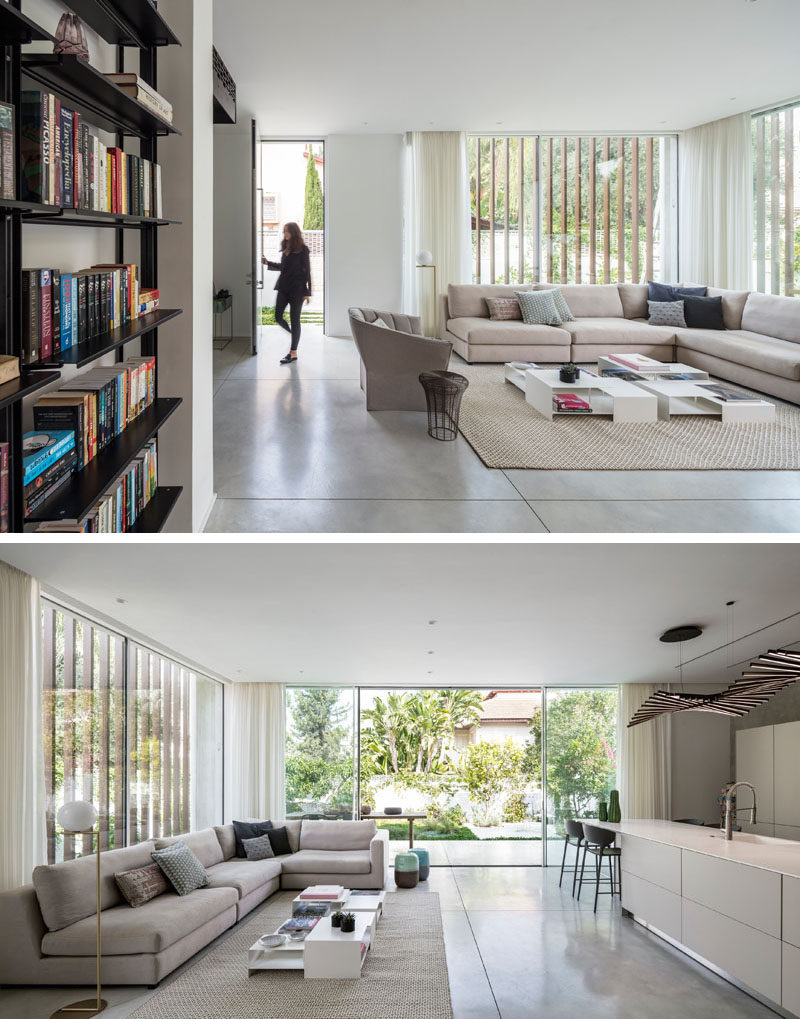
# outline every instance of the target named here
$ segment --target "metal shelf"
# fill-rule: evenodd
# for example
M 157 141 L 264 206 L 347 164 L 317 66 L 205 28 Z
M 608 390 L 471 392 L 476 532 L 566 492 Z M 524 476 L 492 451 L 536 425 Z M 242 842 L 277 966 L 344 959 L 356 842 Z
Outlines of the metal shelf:
M 150 46 L 180 45 L 179 41 L 156 8 L 147 0 L 80 0 L 67 0 L 67 6 L 81 17 L 85 23 L 95 29 L 104 40 L 116 45 L 146 48 Z
M 60 373 L 54 371 L 46 372 L 37 372 L 31 375 L 26 374 L 27 367 L 18 378 L 0 385 L 0 410 L 8 407 L 50 384 L 60 379 Z
M 157 533 L 161 531 L 183 490 L 181 486 L 174 487 L 159 487 L 151 499 L 136 520 L 134 524 L 126 533 Z
M 4 0 L 0 0 L 0 41 L 1 45 L 24 44 L 35 41 L 53 40 L 53 36 Z

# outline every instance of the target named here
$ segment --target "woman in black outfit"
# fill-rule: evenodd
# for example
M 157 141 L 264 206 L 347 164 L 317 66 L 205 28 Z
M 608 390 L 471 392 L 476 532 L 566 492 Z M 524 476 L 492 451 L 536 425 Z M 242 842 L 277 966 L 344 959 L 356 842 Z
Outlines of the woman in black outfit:
M 275 306 L 275 322 L 291 334 L 291 350 L 280 360 L 280 364 L 288 364 L 297 360 L 297 351 L 301 330 L 300 318 L 303 304 L 311 299 L 310 253 L 297 223 L 290 222 L 285 225 L 283 240 L 281 244 L 281 263 L 272 262 L 264 257 L 262 261 L 272 271 L 278 271 L 280 274 L 275 286 L 278 293 Z M 291 328 L 283 317 L 287 304 L 290 309 Z

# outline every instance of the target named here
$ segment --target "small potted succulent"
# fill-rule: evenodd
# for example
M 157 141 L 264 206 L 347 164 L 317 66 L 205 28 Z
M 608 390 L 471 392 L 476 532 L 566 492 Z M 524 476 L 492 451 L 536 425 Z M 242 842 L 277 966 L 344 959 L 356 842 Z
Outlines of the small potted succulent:
M 340 929 L 344 933 L 352 933 L 355 929 L 355 914 L 351 912 L 341 913 Z
M 340 928 L 343 916 L 343 912 L 338 910 L 333 912 L 331 916 L 331 924 L 332 928 Z
M 560 368 L 559 377 L 561 382 L 568 383 L 576 383 L 580 374 L 580 370 L 579 366 L 571 362 L 565 364 Z

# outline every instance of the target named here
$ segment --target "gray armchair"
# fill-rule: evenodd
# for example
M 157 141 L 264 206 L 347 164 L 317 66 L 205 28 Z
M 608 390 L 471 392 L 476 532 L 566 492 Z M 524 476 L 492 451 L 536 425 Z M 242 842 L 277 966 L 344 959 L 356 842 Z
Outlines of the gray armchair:
M 423 336 L 420 317 L 376 311 L 372 309 L 350 308 L 349 315 L 352 334 L 361 360 L 361 387 L 365 392 L 367 410 L 426 410 L 426 397 L 418 378 L 422 371 L 447 370 L 452 350 L 450 341 Z M 384 325 L 375 325 L 379 319 Z

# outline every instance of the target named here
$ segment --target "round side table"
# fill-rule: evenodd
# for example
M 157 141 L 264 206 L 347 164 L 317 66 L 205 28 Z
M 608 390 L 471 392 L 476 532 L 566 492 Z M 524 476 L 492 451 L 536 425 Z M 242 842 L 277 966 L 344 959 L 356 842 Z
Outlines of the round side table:
M 457 437 L 459 414 L 463 394 L 469 384 L 464 376 L 448 371 L 439 370 L 422 372 L 419 376 L 419 380 L 423 387 L 426 396 L 428 419 L 428 435 L 442 441 L 453 441 Z
M 419 881 L 420 864 L 418 856 L 411 852 L 396 853 L 394 864 L 395 883 L 398 888 L 411 888 L 416 887 Z

